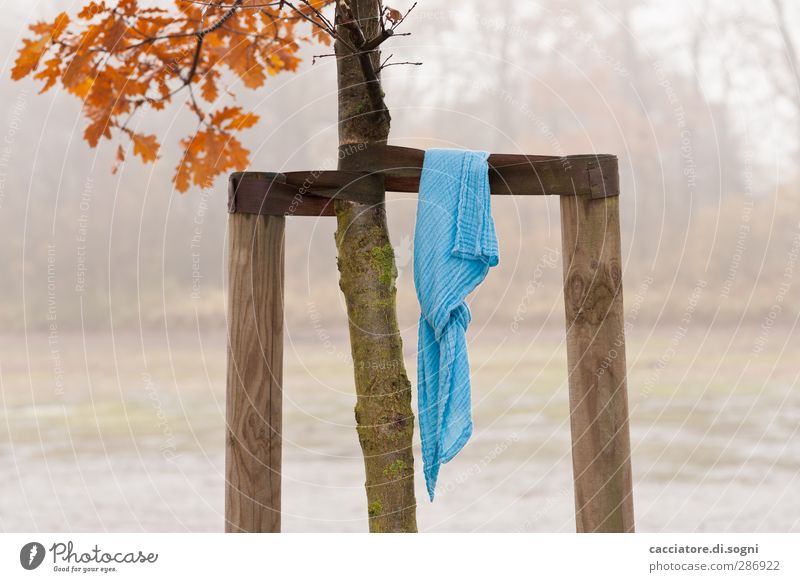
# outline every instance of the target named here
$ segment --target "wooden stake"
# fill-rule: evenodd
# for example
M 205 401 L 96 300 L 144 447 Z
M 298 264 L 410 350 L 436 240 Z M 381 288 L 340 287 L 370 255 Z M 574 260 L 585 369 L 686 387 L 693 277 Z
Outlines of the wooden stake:
M 618 197 L 562 196 L 560 200 L 563 257 L 573 463 L 577 532 L 633 532 L 634 526 L 627 391 Z
M 227 411 L 225 527 L 226 532 L 280 532 L 282 389 L 283 341 L 284 217 L 234 213 L 229 217 L 229 266 L 228 319 L 229 337 L 227 384 Z

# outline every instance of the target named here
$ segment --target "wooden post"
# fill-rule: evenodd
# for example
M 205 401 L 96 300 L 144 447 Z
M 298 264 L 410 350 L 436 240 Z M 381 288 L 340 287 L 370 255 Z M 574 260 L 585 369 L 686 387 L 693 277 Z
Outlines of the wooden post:
M 634 525 L 626 372 L 619 215 L 619 197 L 595 198 L 585 195 L 560 197 L 569 380 L 569 391 L 577 532 L 634 532 Z
M 229 253 L 227 411 L 225 525 L 226 532 L 280 532 L 282 389 L 283 341 L 284 217 L 239 213 L 232 213 L 229 220 Z

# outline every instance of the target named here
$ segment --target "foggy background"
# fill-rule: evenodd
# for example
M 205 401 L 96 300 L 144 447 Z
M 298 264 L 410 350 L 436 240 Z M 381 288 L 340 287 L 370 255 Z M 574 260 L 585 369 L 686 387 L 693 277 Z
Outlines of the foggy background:
M 639 531 L 795 531 L 800 529 L 800 476 L 797 303 L 800 248 L 800 7 L 788 0 L 720 1 L 495 2 L 422 0 L 401 28 L 414 34 L 386 42 L 383 53 L 424 65 L 388 67 L 383 74 L 392 121 L 390 143 L 414 147 L 455 147 L 530 154 L 614 153 L 620 157 L 623 254 L 636 521 Z M 180 105 L 138 120 L 140 131 L 159 134 L 161 157 L 153 166 L 131 161 L 111 175 L 116 142 L 104 141 L 94 151 L 84 142 L 80 102 L 55 88 L 40 96 L 36 82 L 11 82 L 9 72 L 28 23 L 82 6 L 80 2 L 4 2 L 1 22 L 0 215 L 0 297 L 0 529 L 7 531 L 218 531 L 222 530 L 225 342 L 226 180 L 222 176 L 208 190 L 177 194 L 170 181 L 181 155 L 177 143 L 195 127 L 192 114 Z M 470 300 L 474 320 L 468 334 L 473 372 L 475 434 L 457 458 L 442 468 L 436 502 L 428 503 L 417 471 L 419 528 L 428 531 L 572 531 L 573 521 L 558 199 L 501 197 L 492 201 L 501 252 L 500 263 Z M 344 307 L 335 264 L 334 220 L 292 217 L 287 223 L 283 526 L 285 531 L 366 531 L 364 476 L 352 410 L 355 403 Z M 334 61 L 306 59 L 297 73 L 274 76 L 256 93 L 234 85 L 241 102 L 261 116 L 261 124 L 241 134 L 257 171 L 334 169 L 337 140 Z M 415 195 L 388 194 L 387 207 L 399 271 L 397 300 L 410 377 L 415 382 L 417 304 L 412 278 Z M 308 47 L 306 56 L 327 52 L 326 47 Z

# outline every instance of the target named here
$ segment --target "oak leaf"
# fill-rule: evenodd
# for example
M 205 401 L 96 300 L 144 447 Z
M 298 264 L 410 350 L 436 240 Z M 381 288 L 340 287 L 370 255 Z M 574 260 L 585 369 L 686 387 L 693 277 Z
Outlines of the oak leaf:
M 83 136 L 92 148 L 103 139 L 117 139 L 123 134 L 131 139 L 133 154 L 146 163 L 159 159 L 161 148 L 157 135 L 138 134 L 127 128 L 132 118 L 141 112 L 165 110 L 181 92 L 186 98 L 186 110 L 196 115 L 199 130 L 179 142 L 185 154 L 174 175 L 175 187 L 182 192 L 193 186 L 208 187 L 216 176 L 232 170 L 241 170 L 249 164 L 249 153 L 236 135 L 256 124 L 260 116 L 234 104 L 206 111 L 222 97 L 236 98 L 232 89 L 242 85 L 249 90 L 261 88 L 269 76 L 295 70 L 300 60 L 301 42 L 330 42 L 330 37 L 320 27 L 322 19 L 317 12 L 332 4 L 332 0 L 310 0 L 297 5 L 256 0 L 208 2 L 175 0 L 172 9 L 165 3 L 141 6 L 138 0 L 84 0 L 73 21 L 63 12 L 51 21 L 37 22 L 29 26 L 30 36 L 22 40 L 11 76 L 15 80 L 30 76 L 41 83 L 42 93 L 58 85 L 81 100 L 83 113 L 88 121 Z M 113 170 L 125 161 L 125 150 L 118 144 Z M 302 33 L 295 27 L 311 22 L 311 35 Z
M 159 144 L 155 135 L 144 135 L 135 133 L 131 133 L 131 138 L 134 144 L 133 153 L 140 156 L 144 162 L 155 161 L 158 157 Z

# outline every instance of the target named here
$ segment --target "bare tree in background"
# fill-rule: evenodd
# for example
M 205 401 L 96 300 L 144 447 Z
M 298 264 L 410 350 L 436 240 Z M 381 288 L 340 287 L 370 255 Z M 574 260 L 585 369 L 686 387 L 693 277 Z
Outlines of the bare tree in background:
M 798 130 L 797 135 L 800 136 L 800 62 L 795 35 L 790 29 L 788 21 L 786 4 L 785 0 L 771 0 L 775 13 L 775 18 L 779 34 L 785 49 L 785 55 L 790 81 L 786 83 L 778 83 L 775 88 L 786 100 L 794 104 L 796 119 Z

